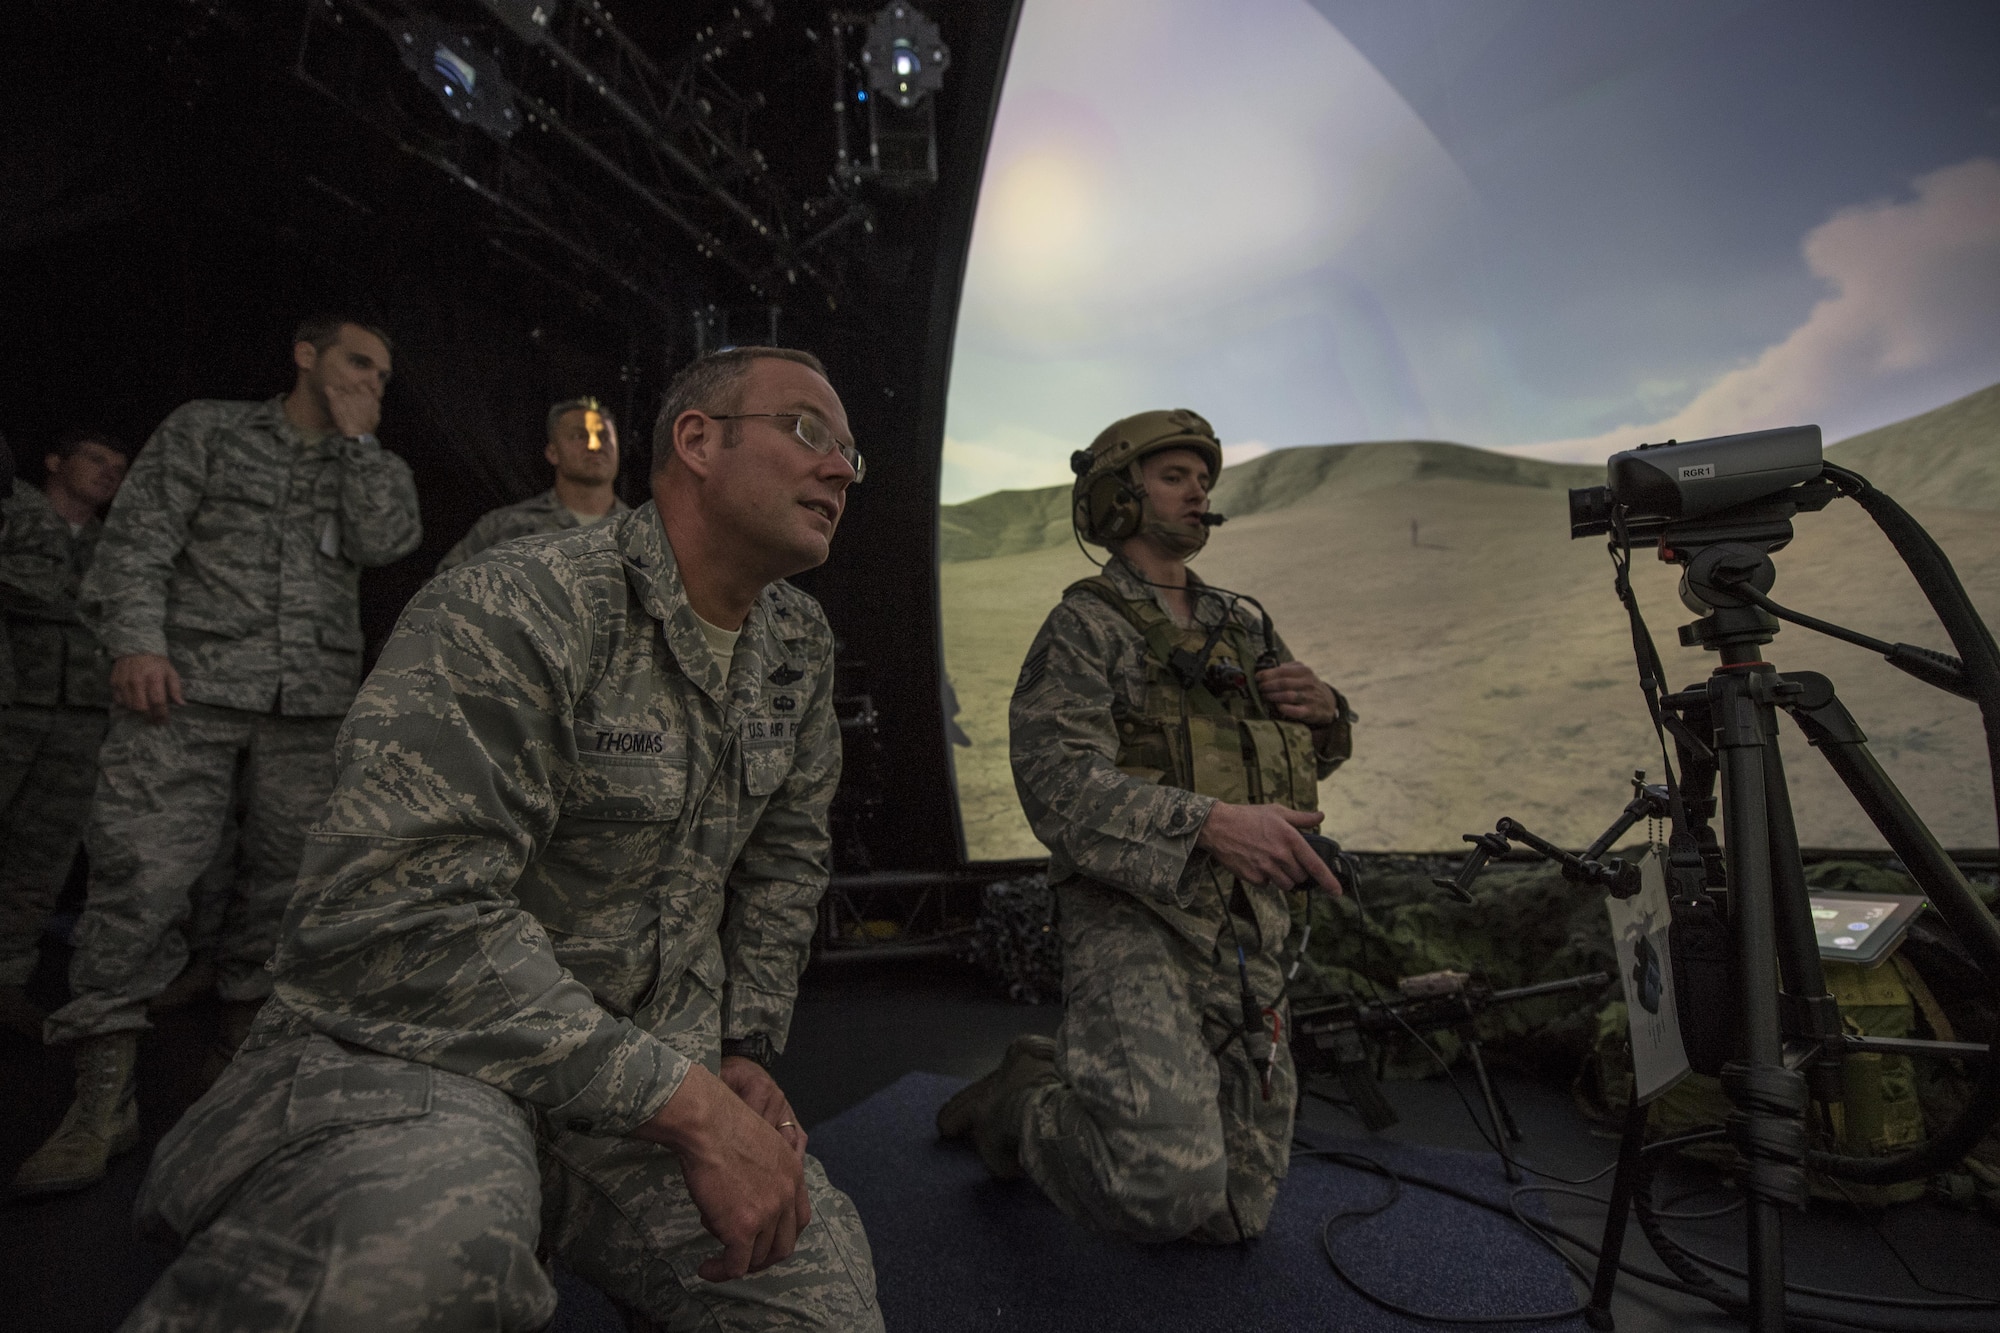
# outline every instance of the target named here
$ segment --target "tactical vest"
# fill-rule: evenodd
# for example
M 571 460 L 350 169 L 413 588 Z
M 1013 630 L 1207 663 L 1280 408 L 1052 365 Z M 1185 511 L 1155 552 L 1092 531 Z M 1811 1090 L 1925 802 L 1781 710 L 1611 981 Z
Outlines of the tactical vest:
M 1278 803 L 1300 811 L 1317 810 L 1317 769 L 1312 732 L 1306 725 L 1273 717 L 1254 683 L 1260 649 L 1232 611 L 1216 633 L 1199 624 L 1181 628 L 1153 598 L 1128 599 L 1108 577 L 1096 576 L 1072 584 L 1064 594 L 1088 593 L 1117 610 L 1146 642 L 1146 689 L 1137 712 L 1118 719 L 1117 768 L 1133 776 L 1238 804 Z

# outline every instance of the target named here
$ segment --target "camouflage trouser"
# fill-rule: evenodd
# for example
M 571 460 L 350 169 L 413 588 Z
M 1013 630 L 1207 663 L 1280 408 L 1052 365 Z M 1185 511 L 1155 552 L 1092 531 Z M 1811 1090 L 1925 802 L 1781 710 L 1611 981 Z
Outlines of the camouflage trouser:
M 1127 893 L 1082 879 L 1059 888 L 1065 1011 L 1057 1038 L 1056 1081 L 1033 1090 L 1025 1107 L 1021 1161 L 1026 1172 L 1066 1214 L 1086 1226 L 1155 1242 L 1181 1238 L 1223 1242 L 1262 1233 L 1287 1164 L 1297 1088 L 1288 1049 L 1278 1044 L 1269 1100 L 1237 1034 L 1243 1023 L 1234 936 L 1225 922 L 1213 950 L 1198 950 Z M 1238 918 L 1253 990 L 1262 1005 L 1270 1003 L 1282 987 L 1278 945 L 1262 946 L 1255 924 Z
M 25 985 L 36 968 L 38 938 L 68 875 L 89 818 L 99 748 L 108 722 L 104 710 L 17 705 L 0 711 L 0 985 Z
M 241 809 L 231 812 L 221 831 L 220 845 L 214 858 L 198 879 L 191 891 L 190 915 L 183 932 L 190 954 L 213 954 L 220 939 L 232 894 L 236 887 L 237 850 L 241 837 Z
M 44 1034 L 51 1043 L 148 1026 L 144 1004 L 174 980 L 188 959 L 187 929 L 193 886 L 215 861 L 239 790 L 243 812 L 233 889 L 216 947 L 220 994 L 227 1000 L 258 1000 L 269 994 L 271 982 L 265 971 L 298 870 L 306 828 L 319 817 L 331 791 L 334 741 L 340 718 L 295 718 L 190 703 L 173 709 L 168 722 L 155 726 L 136 713 L 116 709 L 100 757 L 98 782 L 86 839 L 92 872 L 71 966 L 72 1001 L 49 1018 Z
M 741 1280 L 713 1285 L 696 1275 L 698 1263 L 721 1246 L 702 1227 L 674 1156 L 656 1144 L 551 1131 L 511 1097 L 477 1080 L 312 1036 L 244 1053 L 161 1144 L 136 1209 L 142 1228 L 179 1235 L 187 1246 L 122 1327 L 129 1333 L 438 1332 L 444 1330 L 537 1330 L 553 1319 L 557 1295 L 539 1255 L 556 1256 L 635 1315 L 662 1330 L 881 1330 L 870 1251 L 853 1206 L 809 1157 L 806 1176 L 814 1216 L 789 1260 Z

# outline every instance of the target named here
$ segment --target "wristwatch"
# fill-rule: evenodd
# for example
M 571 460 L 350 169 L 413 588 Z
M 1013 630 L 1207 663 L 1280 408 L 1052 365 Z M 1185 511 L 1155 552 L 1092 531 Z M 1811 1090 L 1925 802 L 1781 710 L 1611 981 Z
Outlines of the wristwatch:
M 725 1058 L 735 1056 L 752 1060 L 767 1070 L 776 1054 L 771 1039 L 767 1034 L 759 1032 L 738 1038 L 723 1038 L 720 1044 L 721 1054 Z

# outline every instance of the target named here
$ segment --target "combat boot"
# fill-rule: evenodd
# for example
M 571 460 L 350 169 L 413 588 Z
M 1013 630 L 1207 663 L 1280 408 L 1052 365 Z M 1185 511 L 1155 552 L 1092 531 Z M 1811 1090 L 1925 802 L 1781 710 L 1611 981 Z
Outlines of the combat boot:
M 950 1141 L 970 1137 L 997 1094 L 1008 1062 L 1004 1055 L 1002 1063 L 992 1071 L 971 1083 L 950 1098 L 937 1112 L 936 1125 L 940 1141 Z M 1029 1044 L 1041 1058 L 1053 1062 L 1055 1045 L 1051 1038 L 1030 1035 L 1018 1038 L 1007 1048 L 1010 1056 L 1015 1046 Z
M 1054 1043 L 1046 1037 L 1025 1036 L 1011 1043 L 996 1074 L 990 1097 L 972 1131 L 973 1146 L 991 1176 L 1004 1180 L 1018 1178 L 1023 1174 L 1018 1155 L 1022 1139 L 1021 1122 L 1027 1096 L 1037 1087 L 1054 1079 Z
M 137 1032 L 128 1031 L 85 1038 L 75 1046 L 76 1088 L 74 1100 L 57 1130 L 19 1169 L 12 1183 L 12 1195 L 19 1197 L 74 1191 L 92 1185 L 105 1176 L 110 1158 L 134 1148 L 139 1140 L 139 1119 L 135 1100 Z

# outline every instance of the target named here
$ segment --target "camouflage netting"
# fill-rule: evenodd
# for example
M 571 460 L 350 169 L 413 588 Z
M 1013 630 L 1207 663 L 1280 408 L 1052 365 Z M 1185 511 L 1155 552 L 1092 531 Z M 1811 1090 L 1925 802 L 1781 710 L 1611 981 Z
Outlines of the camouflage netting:
M 1310 956 L 1293 985 L 1295 998 L 1375 985 L 1391 991 L 1400 977 L 1454 966 L 1501 988 L 1611 968 L 1612 953 L 1599 893 L 1570 886 L 1549 863 L 1494 865 L 1481 879 L 1473 907 L 1458 906 L 1429 884 L 1431 876 L 1455 872 L 1456 858 L 1364 855 L 1361 897 L 1376 933 L 1364 941 L 1353 899 L 1316 902 Z M 983 910 L 962 954 L 1023 1003 L 1055 1003 L 1061 997 L 1061 959 L 1055 927 L 1055 901 L 1043 875 L 994 882 L 985 891 Z M 1539 1065 L 1554 1060 L 1573 1070 L 1595 1033 L 1593 996 L 1566 996 L 1497 1009 L 1481 1030 L 1482 1039 Z M 1417 1050 L 1408 1070 L 1418 1077 L 1429 1068 L 1428 1057 Z M 1439 1049 L 1454 1059 L 1458 1043 L 1445 1033 Z
M 1462 970 L 1497 990 L 1616 969 L 1601 890 L 1570 884 L 1550 862 L 1500 862 L 1489 866 L 1474 887 L 1474 903 L 1464 906 L 1431 884 L 1432 877 L 1456 873 L 1458 857 L 1362 855 L 1360 891 L 1337 902 L 1315 896 L 1307 960 L 1292 985 L 1295 1004 L 1319 995 L 1391 993 L 1401 977 L 1447 969 Z M 1599 995 L 1575 993 L 1493 1007 L 1478 1021 L 1477 1032 L 1493 1057 L 1542 1074 L 1568 1078 L 1594 1043 Z M 1380 1073 L 1385 1077 L 1426 1077 L 1436 1072 L 1436 1064 L 1412 1039 L 1384 1043 Z M 1462 1044 L 1452 1032 L 1427 1033 L 1441 1056 L 1456 1064 Z
M 1571 884 L 1548 861 L 1504 861 L 1490 865 L 1475 886 L 1475 903 L 1463 906 L 1430 884 L 1432 877 L 1456 872 L 1456 857 L 1363 854 L 1361 891 L 1338 903 L 1315 899 L 1308 961 L 1293 984 L 1293 998 L 1392 989 L 1401 977 L 1450 968 L 1468 972 L 1498 990 L 1615 968 L 1601 891 Z M 1039 873 L 988 885 L 981 915 L 962 953 L 1022 1003 L 1055 1003 L 1061 999 L 1061 966 L 1053 895 Z M 1571 1077 L 1598 1044 L 1599 1011 L 1619 993 L 1614 986 L 1602 995 L 1557 996 L 1494 1009 L 1483 1019 L 1479 1034 L 1497 1055 L 1542 1074 Z M 1921 931 L 1910 946 L 1947 1012 L 1974 1013 L 1991 1007 L 1975 969 Z M 1810 883 L 1832 891 L 1916 892 L 1907 876 L 1860 861 L 1829 861 L 1809 867 Z M 1435 1070 L 1427 1054 L 1414 1050 L 1393 1053 L 1385 1073 L 1421 1077 Z M 1990 905 L 1995 899 L 1995 875 L 1975 876 L 1975 886 Z M 1457 1041 L 1446 1034 L 1433 1044 L 1455 1061 Z M 1372 930 L 1363 930 L 1357 902 L 1365 906 Z
M 1004 987 L 1010 999 L 1027 1004 L 1057 1003 L 1061 998 L 1061 955 L 1055 924 L 1056 902 L 1044 873 L 994 882 L 984 889 L 981 913 L 959 954 Z

